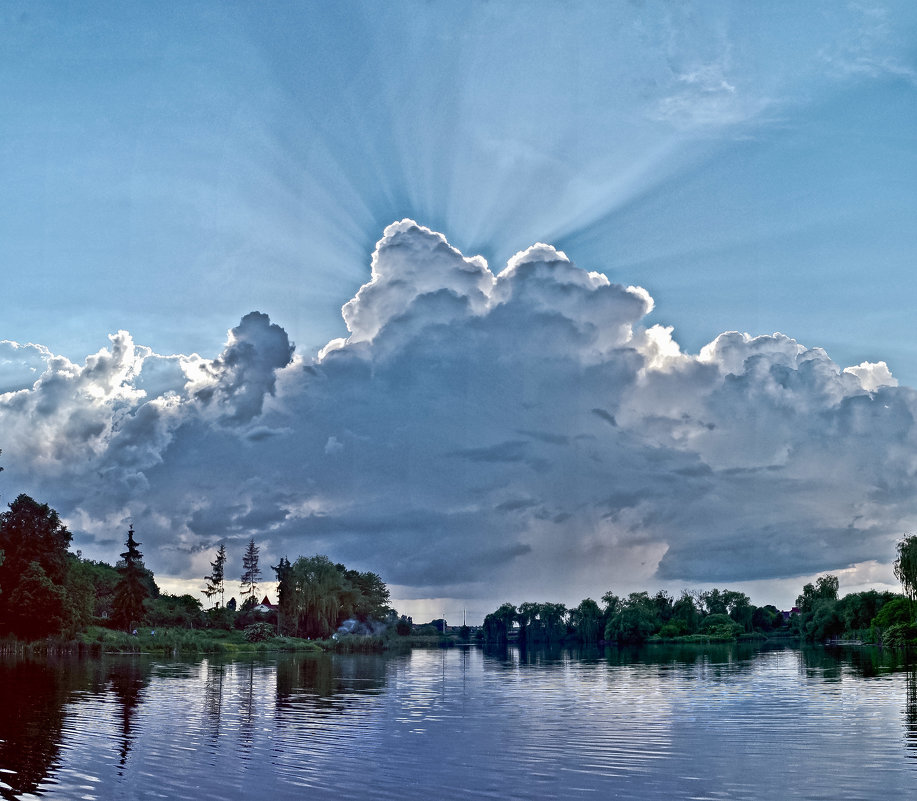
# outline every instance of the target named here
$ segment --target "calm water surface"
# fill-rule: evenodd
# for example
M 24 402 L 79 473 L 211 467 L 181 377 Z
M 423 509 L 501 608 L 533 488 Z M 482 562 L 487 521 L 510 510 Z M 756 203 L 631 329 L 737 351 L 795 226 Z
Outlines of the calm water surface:
M 705 649 L 658 647 L 590 653 L 456 650 L 413 652 L 396 656 L 280 656 L 244 661 L 173 661 L 138 656 L 94 659 L 0 659 L 0 793 L 5 798 L 142 799 L 449 799 L 453 798 L 846 799 L 917 798 L 917 672 L 897 655 L 865 649 L 842 651 L 719 647 Z

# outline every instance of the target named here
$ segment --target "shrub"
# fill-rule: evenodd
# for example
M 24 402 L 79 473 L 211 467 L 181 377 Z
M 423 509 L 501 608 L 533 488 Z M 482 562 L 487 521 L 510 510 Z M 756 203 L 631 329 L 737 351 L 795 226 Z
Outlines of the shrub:
M 873 620 L 873 625 L 882 628 L 887 628 L 896 624 L 905 624 L 910 623 L 913 617 L 913 607 L 911 602 L 908 598 L 898 597 L 883 605 Z
M 243 635 L 248 642 L 261 642 L 272 638 L 275 634 L 275 630 L 273 626 L 267 623 L 260 622 L 251 624 L 244 629 Z
M 913 645 L 917 639 L 917 626 L 905 623 L 896 623 L 884 630 L 882 638 L 882 645 L 890 647 L 904 647 L 908 645 Z

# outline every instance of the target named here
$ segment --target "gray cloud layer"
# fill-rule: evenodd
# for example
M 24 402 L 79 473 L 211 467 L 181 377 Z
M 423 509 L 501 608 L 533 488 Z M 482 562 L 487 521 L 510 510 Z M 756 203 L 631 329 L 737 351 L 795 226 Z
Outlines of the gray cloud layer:
M 372 258 L 372 278 L 342 310 L 350 336 L 329 343 L 314 361 L 297 356 L 284 330 L 257 311 L 243 317 L 218 358 L 156 355 L 122 331 L 80 366 L 37 346 L 0 342 L 0 415 L 6 490 L 27 491 L 61 510 L 89 555 L 112 559 L 131 516 L 154 571 L 190 577 L 201 576 L 218 540 L 238 548 L 253 535 L 262 545 L 266 564 L 281 556 L 323 552 L 402 586 L 402 597 L 582 597 L 612 586 L 650 586 L 653 581 L 729 582 L 798 576 L 892 557 L 895 539 L 915 522 L 917 393 L 896 384 L 883 362 L 841 369 L 819 348 L 807 348 L 783 335 L 722 334 L 695 356 L 682 353 L 668 328 L 640 324 L 654 304 L 646 290 L 612 284 L 604 275 L 576 268 L 564 254 L 542 243 L 518 254 L 496 276 L 481 257 L 465 258 L 439 235 L 406 219 L 387 228 Z

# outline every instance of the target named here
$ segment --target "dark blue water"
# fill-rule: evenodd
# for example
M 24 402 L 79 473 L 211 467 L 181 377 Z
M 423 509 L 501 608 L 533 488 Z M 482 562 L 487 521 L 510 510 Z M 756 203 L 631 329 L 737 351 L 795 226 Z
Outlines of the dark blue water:
M 396 656 L 287 656 L 238 661 L 173 661 L 144 657 L 107 657 L 99 659 L 0 660 L 0 791 L 5 798 L 142 799 L 475 799 L 621 798 L 656 799 L 868 799 L 917 797 L 917 674 L 899 655 L 868 650 L 689 648 L 656 647 L 598 654 L 486 652 L 479 650 L 418 651 Z

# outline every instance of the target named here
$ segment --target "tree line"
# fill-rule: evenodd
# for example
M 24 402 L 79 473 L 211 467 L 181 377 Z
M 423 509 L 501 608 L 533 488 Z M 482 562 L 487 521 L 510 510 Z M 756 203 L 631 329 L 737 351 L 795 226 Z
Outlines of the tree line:
M 389 607 L 389 590 L 377 573 L 353 571 L 322 556 L 299 557 L 292 563 L 284 556 L 275 568 L 279 597 L 277 606 L 264 610 L 258 604 L 260 573 L 258 546 L 252 538 L 243 556 L 239 590 L 243 601 L 237 610 L 234 597 L 226 602 L 226 548 L 220 544 L 202 591 L 213 604 L 208 610 L 192 594 L 172 595 L 160 591 L 152 572 L 146 567 L 133 526 L 129 527 L 122 551 L 115 565 L 86 559 L 69 549 L 73 537 L 54 509 L 21 493 L 0 516 L 0 635 L 32 640 L 55 636 L 70 639 L 93 624 L 130 631 L 139 626 L 232 629 L 260 624 L 279 634 L 314 638 L 331 636 L 348 618 L 367 632 L 395 614 Z
M 641 643 L 655 636 L 663 638 L 731 639 L 739 635 L 759 631 L 770 632 L 785 626 L 784 618 L 774 605 L 755 607 L 744 593 L 726 589 L 714 589 L 702 592 L 684 591 L 677 599 L 662 589 L 653 595 L 645 591 L 632 593 L 622 598 L 609 591 L 602 596 L 601 604 L 588 597 L 571 609 L 562 604 L 525 602 L 517 606 L 507 602 L 485 617 L 483 628 L 485 640 L 496 643 L 507 642 L 511 634 L 524 644 L 558 644 L 571 641 L 586 644 L 611 643 Z
M 892 646 L 917 645 L 917 535 L 907 535 L 898 542 L 894 571 L 905 593 L 870 590 L 838 597 L 839 579 L 829 573 L 804 586 L 790 615 L 786 616 L 773 605 L 754 606 L 746 594 L 731 590 L 684 591 L 677 599 L 662 590 L 654 595 L 635 591 L 622 599 L 610 591 L 603 595 L 601 605 L 589 597 L 572 609 L 558 603 L 505 603 L 484 618 L 484 640 L 503 645 L 512 637 L 524 644 L 605 643 L 633 644 L 654 640 L 700 641 L 787 635 L 813 642 L 846 639 Z

